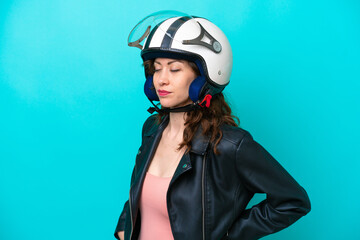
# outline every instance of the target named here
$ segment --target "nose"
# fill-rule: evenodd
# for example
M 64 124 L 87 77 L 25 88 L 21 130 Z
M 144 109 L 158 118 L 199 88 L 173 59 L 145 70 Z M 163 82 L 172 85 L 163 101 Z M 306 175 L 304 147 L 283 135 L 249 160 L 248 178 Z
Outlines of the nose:
M 167 72 L 167 71 L 162 70 L 158 72 L 154 75 L 154 80 L 156 80 L 160 86 L 161 86 L 165 85 L 169 83 L 169 76 Z

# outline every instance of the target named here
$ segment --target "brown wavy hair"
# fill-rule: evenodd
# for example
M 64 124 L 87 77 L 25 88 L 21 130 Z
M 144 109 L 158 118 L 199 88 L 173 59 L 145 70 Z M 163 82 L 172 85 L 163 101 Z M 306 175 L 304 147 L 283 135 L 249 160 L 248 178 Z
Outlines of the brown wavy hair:
M 183 135 L 183 142 L 179 146 L 178 150 L 186 146 L 187 148 L 186 153 L 191 150 L 191 143 L 194 136 L 196 132 L 201 124 L 202 130 L 202 134 L 205 135 L 210 136 L 210 140 L 213 144 L 213 150 L 216 155 L 221 153 L 217 150 L 217 146 L 221 140 L 223 135 L 219 125 L 225 124 L 238 127 L 240 122 L 238 117 L 232 115 L 232 111 L 229 105 L 226 101 L 222 92 L 212 97 L 210 106 L 209 108 L 203 107 L 197 108 L 194 110 L 186 113 L 185 127 Z M 148 74 L 154 75 L 154 60 L 148 60 L 144 62 L 145 71 Z M 194 72 L 198 75 L 200 75 L 199 70 L 194 62 L 189 61 L 188 63 Z M 158 123 L 162 122 L 160 121 L 169 113 L 160 113 L 156 115 Z

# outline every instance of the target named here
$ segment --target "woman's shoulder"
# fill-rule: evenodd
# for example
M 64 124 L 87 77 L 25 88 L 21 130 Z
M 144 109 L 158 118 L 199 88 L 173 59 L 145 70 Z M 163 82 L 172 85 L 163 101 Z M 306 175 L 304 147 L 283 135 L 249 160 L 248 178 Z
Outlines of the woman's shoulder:
M 155 115 L 150 115 L 145 121 L 143 125 L 143 127 L 147 127 L 151 126 L 155 124 L 156 125 L 158 125 L 157 120 L 158 114 L 153 114 Z
M 142 128 L 142 136 L 146 135 L 144 136 L 150 135 L 156 130 L 159 125 L 158 118 L 158 114 L 156 114 L 148 117 L 145 121 Z
M 229 124 L 224 124 L 220 126 L 220 128 L 222 132 L 222 139 L 223 141 L 227 141 L 236 145 L 239 145 L 243 139 L 248 138 L 252 139 L 252 136 L 249 131 L 246 130 L 241 127 L 237 126 L 227 125 Z

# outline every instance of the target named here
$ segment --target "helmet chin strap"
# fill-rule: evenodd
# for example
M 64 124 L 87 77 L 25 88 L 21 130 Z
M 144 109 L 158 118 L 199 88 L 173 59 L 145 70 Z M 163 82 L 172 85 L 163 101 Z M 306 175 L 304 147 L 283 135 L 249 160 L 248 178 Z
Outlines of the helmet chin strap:
M 159 113 L 163 113 L 178 112 L 188 112 L 194 110 L 199 107 L 200 107 L 199 102 L 189 104 L 185 106 L 173 108 L 161 108 L 161 109 L 153 103 L 154 102 L 150 100 L 154 107 L 150 107 L 147 111 L 151 114 L 155 111 Z
M 151 114 L 155 111 L 159 113 L 181 112 L 187 112 L 195 110 L 196 108 L 203 107 L 209 108 L 211 99 L 213 97 L 209 94 L 208 93 L 200 103 L 199 99 L 197 102 L 194 102 L 185 106 L 174 108 L 161 108 L 161 109 L 153 103 L 153 101 L 149 99 L 151 103 L 152 103 L 154 107 L 150 107 L 147 111 Z

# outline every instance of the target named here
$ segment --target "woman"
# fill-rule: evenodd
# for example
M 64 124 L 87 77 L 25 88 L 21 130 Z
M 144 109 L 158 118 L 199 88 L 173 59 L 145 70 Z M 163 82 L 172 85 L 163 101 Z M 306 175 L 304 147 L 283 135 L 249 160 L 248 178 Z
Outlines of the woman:
M 139 47 L 144 64 L 146 78 L 145 93 L 155 108 L 148 109 L 159 113 L 149 117 L 144 123 L 142 133 L 142 144 L 138 152 L 131 180 L 129 199 L 125 204 L 115 231 L 115 237 L 119 239 L 158 239 L 184 239 L 205 240 L 232 239 L 247 240 L 258 239 L 287 227 L 310 211 L 310 202 L 306 192 L 270 154 L 252 138 L 248 132 L 238 127 L 224 98 L 222 91 L 229 81 L 232 67 L 232 55 L 230 45 L 226 37 L 220 29 L 206 19 L 189 16 L 183 13 L 166 11 L 153 14 L 145 18 L 135 27 L 129 37 L 129 45 Z M 268 198 L 249 209 L 245 208 L 255 193 L 266 193 Z M 161 109 L 152 102 L 160 101 Z

